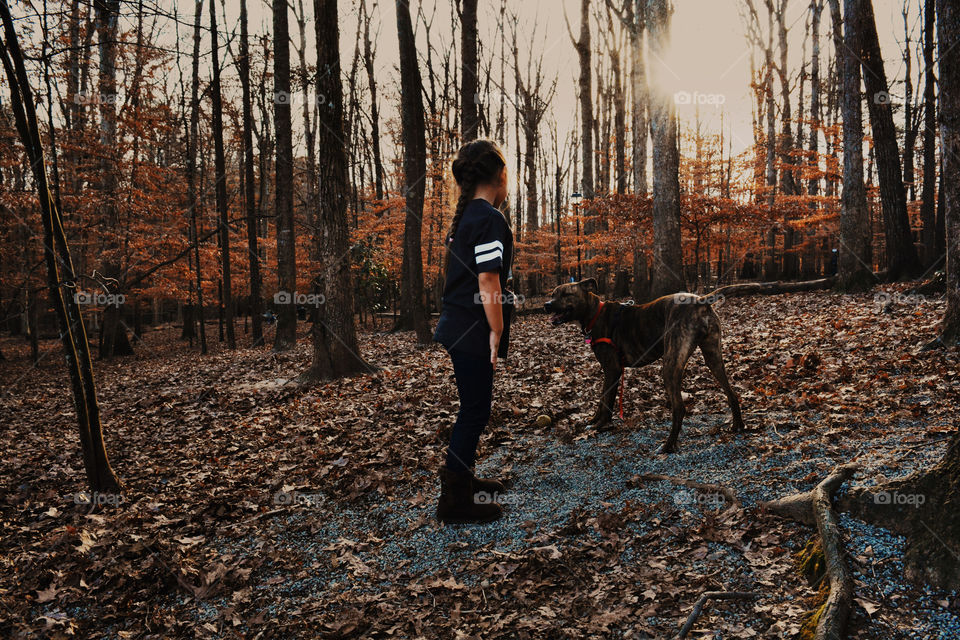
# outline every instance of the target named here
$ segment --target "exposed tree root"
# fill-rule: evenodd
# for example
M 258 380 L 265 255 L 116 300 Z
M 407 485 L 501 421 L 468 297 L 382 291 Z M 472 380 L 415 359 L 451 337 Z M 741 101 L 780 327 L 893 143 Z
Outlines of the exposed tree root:
M 848 479 L 855 469 L 851 464 L 839 468 L 814 489 L 813 508 L 825 556 L 830 587 L 830 594 L 819 618 L 815 640 L 835 640 L 844 637 L 850 609 L 853 591 L 852 577 L 842 556 L 842 546 L 836 516 L 831 503 L 832 494 Z
M 946 293 L 946 283 L 945 272 L 941 270 L 934 273 L 932 277 L 915 288 L 911 290 L 911 293 L 923 295 L 938 295 Z
M 684 625 L 677 636 L 677 640 L 683 640 L 688 634 L 699 617 L 707 601 L 713 599 L 723 599 L 727 600 L 756 598 L 761 594 L 754 592 L 711 591 L 702 594 L 694 606 Z
M 844 637 L 850 610 L 853 590 L 852 577 L 843 559 L 841 542 L 836 516 L 832 504 L 832 495 L 857 469 L 856 465 L 849 464 L 838 467 L 812 491 L 760 504 L 763 508 L 782 516 L 817 526 L 826 565 L 826 576 L 829 582 L 829 595 L 825 603 L 815 614 L 817 618 L 815 640 L 838 640 Z
M 721 514 L 726 514 L 731 511 L 741 508 L 741 504 L 734 491 L 726 487 L 720 485 L 708 483 L 703 483 L 687 479 L 657 474 L 642 474 L 636 477 L 643 481 L 666 481 L 676 485 L 679 485 L 705 492 L 712 492 L 718 494 L 723 495 L 730 504 Z

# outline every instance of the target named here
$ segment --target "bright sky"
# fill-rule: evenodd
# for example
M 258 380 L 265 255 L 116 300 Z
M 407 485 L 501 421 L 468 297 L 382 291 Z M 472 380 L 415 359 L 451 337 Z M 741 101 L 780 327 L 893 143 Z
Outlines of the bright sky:
M 740 12 L 744 0 L 674 0 L 670 52 L 663 61 L 665 72 L 659 76 L 670 93 L 684 92 L 709 103 L 701 104 L 700 116 L 706 130 L 718 133 L 720 126 L 720 109 L 724 109 L 724 128 L 732 127 L 734 152 L 751 145 L 750 48 L 747 44 Z M 521 23 L 521 48 L 526 46 L 543 55 L 546 74 L 560 78 L 552 109 L 561 133 L 573 127 L 576 108 L 575 95 L 579 73 L 578 61 L 564 23 L 564 12 L 568 17 L 575 34 L 579 34 L 580 0 L 508 0 L 508 9 L 518 13 Z M 873 0 L 888 81 L 902 81 L 904 70 L 902 55 L 903 26 L 900 0 Z M 397 47 L 394 1 L 381 1 L 378 11 L 381 26 L 377 55 L 380 75 L 394 85 Z M 795 74 L 799 68 L 806 24 L 809 19 L 809 0 L 788 0 L 787 17 L 790 68 Z M 435 16 L 432 30 L 435 46 L 451 42 L 450 0 L 423 0 L 424 13 Z M 344 64 L 348 64 L 354 48 L 357 9 L 350 4 L 341 2 L 341 48 Z M 494 43 L 499 2 L 482 2 L 479 17 L 481 38 L 488 50 Z M 826 74 L 826 54 L 833 47 L 829 40 L 829 5 L 825 2 L 820 31 L 821 49 L 821 78 Z M 919 39 L 922 24 L 918 0 L 907 0 L 914 43 Z M 692 103 L 678 106 L 678 114 L 685 125 L 692 126 L 696 111 Z M 891 88 L 895 104 L 902 104 L 903 85 L 897 84 Z M 595 50 L 604 45 L 594 31 L 593 42 Z M 766 20 L 761 0 L 756 0 L 761 19 Z M 417 29 L 421 43 L 426 43 L 422 27 Z M 913 76 L 919 72 L 919 61 L 914 59 Z M 793 108 L 795 113 L 797 95 L 793 93 Z M 806 51 L 809 58 L 811 44 L 807 41 Z M 809 100 L 809 83 L 804 98 Z M 598 6 L 603 0 L 592 0 Z
M 705 132 L 719 132 L 721 108 L 724 113 L 724 127 L 732 133 L 734 153 L 751 145 L 750 48 L 746 42 L 741 14 L 743 0 L 674 0 L 675 11 L 671 23 L 671 47 L 658 78 L 667 91 L 691 96 L 690 104 L 678 104 L 678 114 L 685 127 L 692 127 L 697 99 L 701 100 L 700 116 Z M 579 73 L 577 58 L 563 21 L 566 14 L 576 35 L 579 31 L 580 0 L 507 0 L 507 8 L 519 16 L 521 57 L 543 54 L 546 77 L 559 79 L 549 118 L 555 118 L 562 138 L 573 128 L 576 110 L 575 94 Z M 382 117 L 394 117 L 398 102 L 396 14 L 394 0 L 366 0 L 374 17 Z M 900 0 L 873 0 L 888 81 L 899 81 L 891 86 L 895 108 L 902 104 L 904 66 L 901 55 L 903 32 Z M 419 5 L 426 16 L 433 16 L 432 36 L 435 47 L 444 52 L 452 46 L 452 23 L 456 18 L 452 0 L 410 0 L 415 12 Z M 787 14 L 790 66 L 793 73 L 799 69 L 806 22 L 809 18 L 809 0 L 789 0 Z M 340 37 L 342 64 L 346 72 L 355 51 L 359 1 L 340 2 Z M 480 1 L 479 28 L 482 45 L 488 53 L 499 38 L 497 31 L 498 0 Z M 172 13 L 175 6 L 180 18 L 181 51 L 189 56 L 193 0 L 158 0 L 159 4 Z M 272 11 L 265 0 L 249 0 L 252 35 L 272 32 Z M 829 40 L 829 4 L 825 1 L 821 30 L 821 77 L 826 75 L 826 53 L 833 47 Z M 907 0 L 915 48 L 921 33 L 920 0 Z M 227 22 L 220 25 L 222 31 L 238 30 L 239 1 L 226 2 Z M 292 5 L 304 4 L 308 18 L 307 34 L 308 51 L 314 51 L 315 34 L 312 19 L 312 0 L 291 0 Z M 421 56 L 425 56 L 425 33 L 422 25 L 415 21 Z M 132 26 L 132 6 L 124 5 L 124 27 Z M 605 45 L 594 29 L 593 44 L 595 52 Z M 292 11 L 290 18 L 291 38 L 299 39 Z M 161 38 L 165 41 L 174 37 L 171 23 Z M 763 0 L 755 0 L 765 24 Z M 920 62 L 914 58 L 914 77 L 920 72 Z M 229 82 L 236 70 L 228 68 L 225 81 Z M 297 65 L 297 53 L 291 48 L 291 63 Z M 299 110 L 294 110 L 295 127 L 299 127 Z M 201 51 L 209 53 L 207 34 Z M 512 141 L 506 141 L 509 154 L 514 152 Z M 184 58 L 184 68 L 189 73 L 189 60 Z M 207 26 L 207 10 L 205 5 L 203 24 Z M 810 99 L 808 84 L 804 100 Z M 596 7 L 604 0 L 593 0 Z M 655 62 L 648 55 L 648 66 Z M 174 72 L 169 81 L 177 81 Z M 810 42 L 805 46 L 809 57 Z

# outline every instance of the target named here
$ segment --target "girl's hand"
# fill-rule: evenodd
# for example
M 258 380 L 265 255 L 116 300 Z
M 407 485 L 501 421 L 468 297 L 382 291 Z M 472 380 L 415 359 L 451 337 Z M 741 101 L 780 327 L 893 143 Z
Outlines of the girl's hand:
M 496 369 L 497 357 L 501 335 L 491 329 L 489 337 L 491 364 L 493 369 Z

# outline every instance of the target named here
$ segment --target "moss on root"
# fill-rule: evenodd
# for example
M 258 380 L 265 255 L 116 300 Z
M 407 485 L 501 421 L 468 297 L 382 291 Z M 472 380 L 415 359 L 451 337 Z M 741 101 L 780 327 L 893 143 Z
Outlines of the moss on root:
M 810 585 L 814 585 L 821 581 L 826 571 L 826 563 L 825 556 L 818 536 L 809 540 L 804 549 L 795 554 L 795 559 L 798 573 L 805 577 Z
M 826 595 L 829 591 L 825 593 L 822 589 L 818 594 L 818 599 L 822 597 L 824 602 L 815 610 L 810 612 L 802 624 L 798 638 L 801 640 L 812 640 L 815 638 L 819 621 L 823 614 L 827 606 L 827 599 Z
M 806 613 L 798 638 L 802 640 L 811 640 L 815 638 L 818 624 L 826 608 L 830 590 L 829 581 L 825 580 L 826 570 L 826 561 L 819 537 L 815 536 L 807 542 L 804 548 L 794 555 L 797 571 L 801 575 L 806 578 L 811 586 L 818 586 L 817 592 L 813 597 L 811 603 L 814 608 Z

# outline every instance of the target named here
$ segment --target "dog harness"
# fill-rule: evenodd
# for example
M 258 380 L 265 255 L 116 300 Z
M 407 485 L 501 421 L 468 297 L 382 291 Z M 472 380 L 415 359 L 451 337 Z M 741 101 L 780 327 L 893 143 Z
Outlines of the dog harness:
M 584 329 L 585 337 L 585 343 L 589 345 L 596 344 L 608 344 L 615 349 L 618 359 L 618 363 L 621 367 L 619 391 L 618 397 L 619 415 L 620 419 L 623 420 L 623 400 L 625 376 L 624 357 L 621 351 L 610 338 L 601 338 L 593 339 L 590 334 L 604 307 L 605 303 L 601 301 L 596 313 Z M 623 305 L 618 305 L 611 329 L 611 335 L 619 322 Z

